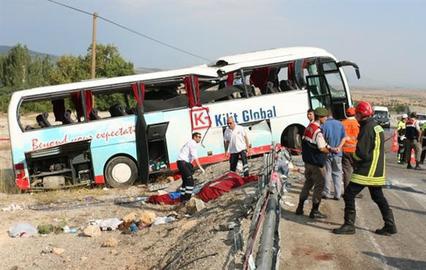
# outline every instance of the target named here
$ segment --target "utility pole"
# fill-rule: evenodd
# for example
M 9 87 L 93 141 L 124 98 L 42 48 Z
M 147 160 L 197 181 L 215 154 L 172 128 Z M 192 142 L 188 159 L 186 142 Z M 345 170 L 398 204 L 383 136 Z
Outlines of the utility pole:
M 93 13 L 93 19 L 92 38 L 92 49 L 91 74 L 91 78 L 94 79 L 95 79 L 96 75 L 96 24 L 97 12 Z

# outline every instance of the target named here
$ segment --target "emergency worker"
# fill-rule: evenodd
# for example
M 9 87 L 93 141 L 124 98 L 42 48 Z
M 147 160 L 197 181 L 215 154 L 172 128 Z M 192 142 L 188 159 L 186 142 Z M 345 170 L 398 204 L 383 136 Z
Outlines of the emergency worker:
M 405 146 L 406 136 L 405 138 L 406 123 L 408 116 L 408 115 L 404 113 L 401 118 L 398 122 L 397 124 L 398 144 L 397 162 L 402 165 L 405 161 Z
M 407 165 L 407 169 L 412 169 L 411 162 L 411 152 L 414 148 L 416 164 L 414 169 L 421 170 L 420 163 L 421 145 L 422 133 L 420 129 L 419 123 L 416 118 L 417 118 L 417 112 L 412 112 L 406 123 L 405 138 L 406 136 L 406 156 L 405 154 Z
M 338 234 L 355 234 L 355 221 L 356 215 L 355 200 L 355 196 L 359 193 L 366 187 L 368 187 L 372 200 L 378 205 L 384 222 L 384 227 L 375 231 L 377 234 L 388 235 L 398 233 L 395 224 L 393 214 L 383 193 L 382 188 L 385 182 L 384 130 L 372 117 L 374 111 L 368 102 L 362 101 L 356 106 L 356 117 L 360 124 L 360 131 L 358 137 L 358 141 L 355 152 L 353 156 L 355 162 L 354 171 L 350 182 L 346 189 L 343 197 L 345 202 L 344 217 L 344 224 L 339 228 L 333 229 L 333 233 Z
M 249 176 L 249 168 L 248 164 L 247 157 L 250 151 L 250 146 L 247 131 L 241 126 L 235 123 L 234 117 L 227 117 L 227 127 L 224 134 L 225 151 L 227 156 L 229 152 L 230 171 L 235 172 L 239 158 L 240 156 L 242 161 L 243 167 L 243 172 L 244 176 Z
M 327 119 L 328 115 L 328 110 L 325 108 L 316 108 L 314 111 L 315 117 L 315 121 L 310 123 L 305 130 L 302 142 L 302 158 L 305 164 L 305 180 L 299 199 L 299 203 L 295 213 L 298 215 L 303 215 L 303 209 L 305 200 L 308 198 L 309 192 L 313 187 L 314 189 L 312 199 L 313 206 L 309 216 L 311 218 L 326 218 L 326 216 L 319 211 L 319 207 L 321 200 L 321 196 L 325 182 L 325 166 L 327 155 L 330 151 L 331 147 L 327 145 L 320 127 Z
M 359 124 L 355 116 L 355 112 L 356 112 L 354 107 L 349 107 L 346 111 L 346 119 L 342 120 L 342 124 L 345 130 L 346 136 L 345 142 L 342 148 L 343 155 L 342 160 L 343 177 L 344 189 L 348 186 L 353 172 L 353 165 L 354 163 L 352 155 L 356 152 L 357 139 L 359 132 Z
M 426 154 L 426 122 L 424 123 L 423 124 L 421 130 L 422 128 L 422 151 L 420 161 L 421 164 L 424 164 L 424 162 Z
M 188 201 L 191 197 L 193 192 L 194 184 L 193 173 L 194 169 L 192 163 L 194 160 L 200 170 L 204 173 L 205 172 L 200 163 L 198 159 L 197 150 L 202 137 L 200 133 L 194 132 L 192 135 L 192 139 L 187 142 L 183 146 L 180 150 L 178 157 L 177 163 L 178 169 L 182 176 L 182 185 L 180 190 L 182 201 Z

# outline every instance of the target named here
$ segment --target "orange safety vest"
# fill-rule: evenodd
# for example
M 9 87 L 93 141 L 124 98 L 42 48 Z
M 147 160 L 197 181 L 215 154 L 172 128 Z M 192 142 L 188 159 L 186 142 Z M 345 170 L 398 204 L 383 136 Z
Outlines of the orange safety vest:
M 342 120 L 342 123 L 345 129 L 346 135 L 349 139 L 346 140 L 345 143 L 342 148 L 342 151 L 348 153 L 353 153 L 356 151 L 357 139 L 359 132 L 359 126 L 360 128 L 358 121 L 354 118 L 350 118 Z

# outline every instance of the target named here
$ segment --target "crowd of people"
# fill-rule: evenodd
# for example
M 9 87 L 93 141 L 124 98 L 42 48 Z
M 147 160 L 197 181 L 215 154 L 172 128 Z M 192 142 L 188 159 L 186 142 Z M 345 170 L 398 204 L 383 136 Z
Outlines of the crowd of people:
M 305 164 L 305 181 L 299 198 L 299 202 L 296 211 L 296 215 L 303 215 L 304 204 L 308 197 L 310 191 L 313 187 L 312 206 L 309 216 L 311 219 L 328 217 L 319 210 L 321 199 L 328 198 L 340 200 L 342 193 L 345 204 L 344 215 L 344 224 L 340 227 L 333 230 L 334 234 L 354 234 L 356 213 L 355 202 L 355 197 L 367 186 L 372 198 L 379 208 L 385 225 L 374 232 L 383 235 L 389 235 L 397 233 L 396 227 L 392 211 L 383 193 L 382 188 L 385 184 L 384 130 L 373 118 L 373 110 L 370 103 L 362 101 L 354 108 L 348 108 L 346 112 L 347 118 L 341 122 L 334 119 L 330 111 L 324 108 L 318 108 L 313 111 L 309 110 L 307 114 L 310 123 L 305 130 L 302 142 L 302 157 Z M 334 193 L 330 192 L 334 187 Z
M 407 163 L 407 169 L 413 169 L 422 170 L 420 164 L 424 164 L 426 153 L 426 121 L 421 127 L 417 117 L 416 112 L 411 112 L 409 118 L 407 114 L 403 114 L 401 118 L 398 122 L 396 131 L 398 138 L 398 148 L 397 157 L 398 163 L 402 164 Z M 411 161 L 411 156 L 413 150 L 414 154 L 415 163 L 413 168 Z
M 393 213 L 383 193 L 382 188 L 385 184 L 384 130 L 372 117 L 374 113 L 370 103 L 361 100 L 356 107 L 351 107 L 346 110 L 346 119 L 339 121 L 333 118 L 332 113 L 325 108 L 309 109 L 306 116 L 310 122 L 305 129 L 302 141 L 302 156 L 305 166 L 305 181 L 300 194 L 296 215 L 303 215 L 305 202 L 308 198 L 310 192 L 313 188 L 312 201 L 312 206 L 309 217 L 313 219 L 320 218 L 328 218 L 325 214 L 321 213 L 319 207 L 322 199 L 330 199 L 339 200 L 343 197 L 345 205 L 344 214 L 344 224 L 340 227 L 333 230 L 334 234 L 354 234 L 356 213 L 355 199 L 364 188 L 368 188 L 372 199 L 379 208 L 385 225 L 374 232 L 383 235 L 389 235 L 397 233 Z M 421 128 L 416 118 L 416 113 L 411 113 L 409 118 L 405 113 L 397 126 L 399 148 L 397 156 L 399 163 L 407 163 L 407 168 L 420 170 L 425 157 L 425 150 L 426 122 Z M 235 171 L 240 158 L 243 165 L 242 171 L 245 177 L 249 175 L 249 170 L 247 158 L 250 153 L 250 145 L 248 135 L 245 129 L 236 123 L 232 117 L 228 117 L 224 137 L 225 151 L 230 163 L 230 171 Z M 190 140 L 181 148 L 177 164 L 182 177 L 181 197 L 184 202 L 191 198 L 194 186 L 193 171 L 194 173 L 193 161 L 204 172 L 197 156 L 197 148 L 201 139 L 201 133 L 195 132 Z M 410 164 L 412 148 L 414 150 L 416 163 L 414 167 Z

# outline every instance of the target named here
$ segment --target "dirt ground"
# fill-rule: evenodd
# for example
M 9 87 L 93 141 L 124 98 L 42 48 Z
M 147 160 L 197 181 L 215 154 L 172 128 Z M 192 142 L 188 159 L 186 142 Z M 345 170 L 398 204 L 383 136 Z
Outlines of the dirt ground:
M 13 204 L 16 210 L 0 210 L 0 253 L 2 257 L 1 269 L 222 269 L 239 262 L 234 260 L 234 253 L 232 249 L 232 234 L 226 228 L 230 222 L 240 222 L 243 235 L 247 233 L 250 220 L 245 218 L 248 210 L 253 204 L 253 195 L 255 191 L 255 184 L 249 184 L 206 204 L 206 208 L 190 216 L 185 216 L 178 206 L 164 206 L 139 203 L 120 205 L 114 204 L 114 199 L 149 194 L 145 186 L 135 186 L 128 189 L 82 189 L 28 194 L 0 195 L 0 209 L 8 208 Z M 29 223 L 36 227 L 41 224 L 66 224 L 70 227 L 84 228 L 92 219 L 121 218 L 132 212 L 139 213 L 143 210 L 150 210 L 155 212 L 157 216 L 166 216 L 177 211 L 178 218 L 175 222 L 148 227 L 131 234 L 124 234 L 119 231 L 106 231 L 97 237 L 85 237 L 78 234 L 63 233 L 33 236 L 28 238 L 10 238 L 7 232 L 12 225 L 23 222 Z M 226 162 L 207 167 L 206 175 L 196 175 L 199 181 L 216 177 L 228 167 Z M 110 237 L 119 241 L 117 247 L 100 247 Z M 253 170 L 260 170 L 261 159 L 249 161 Z M 47 251 L 56 248 L 65 250 L 59 255 Z

